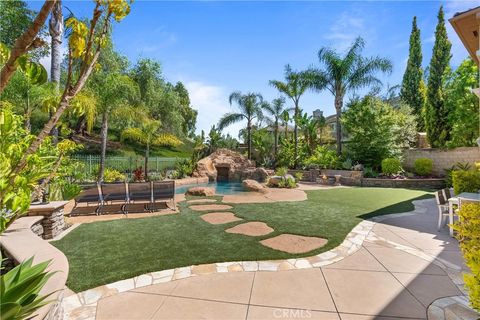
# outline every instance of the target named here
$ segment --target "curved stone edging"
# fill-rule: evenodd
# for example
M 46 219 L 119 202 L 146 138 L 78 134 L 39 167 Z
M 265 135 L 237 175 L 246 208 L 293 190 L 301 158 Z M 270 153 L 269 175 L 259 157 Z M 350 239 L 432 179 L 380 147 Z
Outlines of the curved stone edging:
M 463 296 L 452 296 L 438 299 L 433 302 L 428 308 L 427 313 L 427 318 L 430 320 L 459 319 L 466 320 L 476 320 L 480 319 L 480 314 L 476 312 L 469 307 L 469 302 L 467 297 Z
M 24 217 L 17 220 L 0 236 L 0 243 L 5 251 L 18 263 L 30 258 L 34 257 L 33 263 L 37 264 L 45 261 L 52 260 L 46 271 L 57 271 L 49 279 L 39 293 L 44 294 L 54 293 L 48 298 L 52 302 L 40 308 L 32 319 L 46 319 L 51 320 L 63 318 L 62 301 L 65 286 L 69 271 L 69 265 L 66 256 L 59 250 L 51 245 L 46 241 L 36 235 L 30 228 L 44 217 L 40 217 L 33 216 L 31 217 Z
M 278 271 L 296 269 L 317 268 L 329 265 L 339 261 L 351 255 L 360 249 L 366 239 L 374 241 L 383 239 L 370 234 L 376 223 L 387 219 L 412 215 L 427 212 L 427 204 L 431 199 L 411 201 L 416 209 L 409 212 L 385 215 L 364 220 L 354 227 L 339 246 L 333 249 L 311 257 L 287 259 L 283 260 L 224 262 L 183 267 L 144 274 L 139 276 L 96 287 L 65 298 L 62 303 L 65 313 L 65 319 L 95 319 L 97 303 L 100 299 L 137 288 L 181 279 L 206 274 L 232 272 Z M 448 268 L 443 263 L 436 263 L 435 258 L 424 253 L 417 249 L 400 245 L 387 241 L 399 249 L 418 256 L 434 263 L 444 269 Z

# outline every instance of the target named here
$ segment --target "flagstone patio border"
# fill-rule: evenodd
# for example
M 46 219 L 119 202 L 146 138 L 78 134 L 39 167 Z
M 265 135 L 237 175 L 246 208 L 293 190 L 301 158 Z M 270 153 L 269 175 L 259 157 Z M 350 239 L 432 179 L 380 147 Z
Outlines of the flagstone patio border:
M 223 262 L 182 267 L 154 272 L 104 285 L 65 297 L 62 301 L 65 319 L 76 320 L 95 320 L 97 304 L 100 299 L 138 288 L 205 274 L 235 272 L 276 271 L 296 269 L 318 268 L 332 264 L 343 259 L 359 250 L 365 240 L 372 242 L 378 241 L 387 243 L 396 249 L 404 251 L 426 260 L 442 268 L 462 292 L 465 293 L 464 285 L 461 273 L 461 267 L 447 262 L 434 256 L 429 255 L 416 248 L 404 246 L 380 237 L 371 232 L 376 223 L 388 219 L 424 213 L 428 210 L 428 205 L 431 199 L 413 201 L 415 209 L 409 212 L 384 215 L 364 220 L 354 227 L 339 246 L 329 251 L 309 257 L 278 260 Z

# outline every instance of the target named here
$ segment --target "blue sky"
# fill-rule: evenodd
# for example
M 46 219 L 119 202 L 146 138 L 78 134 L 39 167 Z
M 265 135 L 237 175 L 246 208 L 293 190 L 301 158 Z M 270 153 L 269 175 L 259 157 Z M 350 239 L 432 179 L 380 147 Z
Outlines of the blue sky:
M 448 19 L 456 12 L 475 7 L 479 1 L 327 1 L 293 2 L 270 1 L 266 2 L 177 1 L 173 2 L 136 0 L 133 5 L 131 13 L 124 21 L 115 25 L 113 37 L 116 49 L 134 62 L 141 57 L 154 58 L 161 62 L 166 80 L 174 82 L 183 81 L 189 90 L 193 106 L 199 111 L 197 131 L 209 129 L 224 113 L 234 110 L 228 103 L 228 96 L 233 90 L 260 92 L 268 101 L 278 96 L 276 90 L 268 85 L 270 79 L 282 79 L 284 65 L 288 63 L 295 69 L 303 69 L 318 64 L 317 53 L 322 46 L 330 46 L 343 51 L 358 36 L 362 36 L 366 42 L 365 54 L 383 56 L 391 59 L 395 68 L 391 75 L 380 77 L 385 84 L 394 85 L 401 82 L 408 55 L 408 44 L 412 18 L 416 14 L 421 31 L 425 67 L 429 64 L 438 9 L 442 3 Z M 301 107 L 309 113 L 318 108 L 328 115 L 334 113 L 333 98 L 328 92 L 319 93 L 309 92 L 301 100 Z M 452 66 L 457 66 L 468 54 L 448 23 L 449 37 L 453 44 L 452 53 Z M 90 16 L 92 5 L 90 1 L 64 1 L 64 5 L 78 16 Z M 225 130 L 236 136 L 242 123 Z M 42 2 L 31 2 L 32 8 L 38 8 Z

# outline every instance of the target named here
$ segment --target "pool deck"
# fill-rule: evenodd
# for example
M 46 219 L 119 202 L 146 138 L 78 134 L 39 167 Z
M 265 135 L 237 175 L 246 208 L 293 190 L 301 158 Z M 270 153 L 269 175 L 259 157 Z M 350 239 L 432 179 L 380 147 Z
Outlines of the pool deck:
M 448 308 L 441 298 L 454 297 L 451 301 L 466 301 L 461 272 L 467 271 L 456 240 L 450 237 L 446 229 L 439 232 L 435 228 L 437 215 L 434 199 L 414 201 L 415 211 L 373 218 L 362 222 L 352 230 L 342 245 L 330 251 L 309 258 L 253 262 L 227 262 L 165 270 L 120 281 L 64 298 L 65 319 L 296 319 L 300 318 L 356 320 L 373 319 L 445 319 L 446 313 L 442 308 Z M 461 319 L 475 319 L 477 314 L 469 312 Z

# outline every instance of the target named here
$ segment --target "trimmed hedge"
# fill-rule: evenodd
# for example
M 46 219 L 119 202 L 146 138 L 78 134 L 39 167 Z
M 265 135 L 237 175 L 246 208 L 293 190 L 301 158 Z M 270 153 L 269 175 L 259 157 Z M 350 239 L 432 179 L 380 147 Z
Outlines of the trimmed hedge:
M 459 194 L 463 192 L 478 192 L 480 189 L 480 171 L 468 170 L 456 170 L 452 172 L 453 187 L 455 194 Z
M 458 213 L 459 219 L 453 226 L 457 232 L 456 236 L 460 243 L 460 247 L 467 265 L 471 271 L 470 275 L 465 272 L 464 277 L 465 284 L 469 294 L 471 306 L 478 311 L 480 311 L 480 229 L 480 203 L 463 203 Z
M 381 165 L 382 169 L 382 173 L 386 175 L 392 175 L 397 174 L 403 171 L 400 160 L 399 160 L 395 158 L 387 158 L 383 160 L 382 159 Z
M 429 158 L 419 158 L 415 160 L 414 165 L 414 169 L 416 174 L 420 176 L 427 176 L 431 175 L 433 168 L 433 160 Z

